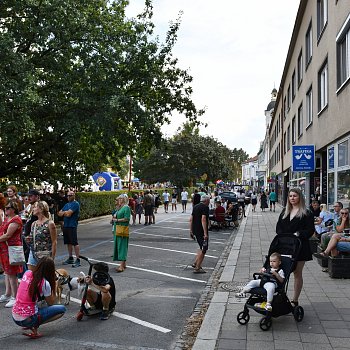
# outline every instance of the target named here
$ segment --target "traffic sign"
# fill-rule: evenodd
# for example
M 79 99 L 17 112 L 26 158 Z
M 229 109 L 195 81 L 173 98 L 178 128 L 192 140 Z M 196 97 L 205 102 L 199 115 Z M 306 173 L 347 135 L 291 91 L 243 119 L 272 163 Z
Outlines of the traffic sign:
M 299 171 L 308 172 L 314 172 L 315 170 L 315 146 L 313 145 L 293 145 L 292 148 L 292 171 L 295 172 Z

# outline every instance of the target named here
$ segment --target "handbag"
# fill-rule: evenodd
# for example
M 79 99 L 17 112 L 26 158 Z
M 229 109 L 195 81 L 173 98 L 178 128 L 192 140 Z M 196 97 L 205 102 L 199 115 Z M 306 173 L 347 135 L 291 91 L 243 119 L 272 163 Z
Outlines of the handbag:
M 33 240 L 33 254 L 35 258 L 35 259 L 39 260 L 45 257 L 50 257 L 51 255 L 51 251 L 47 250 L 35 250 L 39 247 L 35 244 L 36 231 L 37 227 L 37 222 L 34 223 Z
M 116 236 L 128 237 L 129 235 L 129 226 L 127 226 L 117 225 L 116 228 Z
M 26 263 L 24 253 L 23 246 L 8 246 L 8 250 L 9 260 L 10 265 L 14 266 L 18 265 L 22 265 Z

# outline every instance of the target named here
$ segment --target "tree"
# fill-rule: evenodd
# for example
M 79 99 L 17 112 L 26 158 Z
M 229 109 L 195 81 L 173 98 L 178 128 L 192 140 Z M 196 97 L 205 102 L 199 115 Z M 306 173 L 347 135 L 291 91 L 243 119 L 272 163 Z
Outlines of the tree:
M 150 183 L 170 181 L 177 186 L 187 186 L 196 182 L 206 173 L 206 182 L 222 179 L 226 181 L 236 179 L 241 171 L 241 163 L 248 159 L 248 155 L 241 149 L 232 151 L 215 139 L 209 136 L 204 137 L 198 134 L 198 128 L 190 123 L 185 123 L 182 129 L 179 129 L 177 134 L 172 138 L 165 140 L 159 148 L 154 147 L 147 158 L 137 159 L 134 164 L 134 170 L 137 176 Z
M 119 165 L 118 159 L 128 154 L 147 152 L 152 146 L 161 143 L 161 125 L 169 122 L 169 116 L 175 109 L 197 124 L 202 111 L 196 108 L 191 99 L 192 89 L 190 85 L 192 78 L 186 71 L 179 68 L 177 60 L 172 53 L 180 23 L 180 19 L 170 25 L 165 42 L 161 44 L 157 39 L 153 39 L 152 2 L 147 0 L 144 12 L 134 19 L 125 19 L 126 0 L 2 0 L 0 4 L 0 94 L 0 176 L 14 179 L 60 181 L 72 185 L 84 182 L 88 176 L 110 164 Z

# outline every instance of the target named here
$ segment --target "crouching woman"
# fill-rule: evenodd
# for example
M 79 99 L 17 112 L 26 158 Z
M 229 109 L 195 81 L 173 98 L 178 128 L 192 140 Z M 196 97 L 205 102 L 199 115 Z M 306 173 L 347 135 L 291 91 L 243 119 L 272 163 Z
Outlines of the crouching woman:
M 26 271 L 19 286 L 15 303 L 12 310 L 12 316 L 15 323 L 20 326 L 30 329 L 30 332 L 22 334 L 34 339 L 43 336 L 38 331 L 39 325 L 56 320 L 63 316 L 67 309 L 62 305 L 53 305 L 55 301 L 56 281 L 54 261 L 49 257 L 43 257 L 33 269 L 33 271 Z M 37 302 L 44 299 L 48 306 L 46 307 L 38 308 Z

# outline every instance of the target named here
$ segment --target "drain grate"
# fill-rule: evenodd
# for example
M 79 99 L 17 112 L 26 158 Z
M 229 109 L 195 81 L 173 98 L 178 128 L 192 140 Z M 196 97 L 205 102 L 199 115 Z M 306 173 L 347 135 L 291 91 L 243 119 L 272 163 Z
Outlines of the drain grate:
M 242 289 L 247 283 L 248 282 L 225 282 L 220 285 L 221 289 L 226 290 L 224 291 L 235 292 L 240 292 Z

